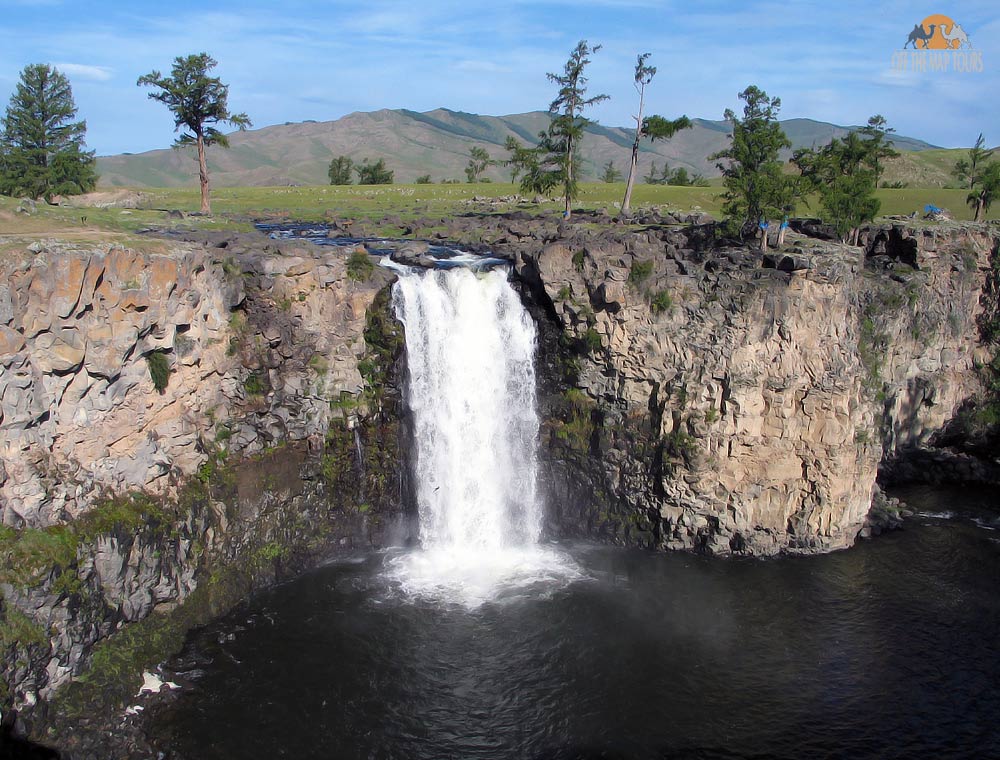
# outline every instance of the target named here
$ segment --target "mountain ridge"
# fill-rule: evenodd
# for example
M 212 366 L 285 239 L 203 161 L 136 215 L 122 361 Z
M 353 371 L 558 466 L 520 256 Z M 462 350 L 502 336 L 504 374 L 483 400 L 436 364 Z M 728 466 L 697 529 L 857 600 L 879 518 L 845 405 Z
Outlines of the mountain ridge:
M 401 108 L 353 112 L 335 120 L 291 122 L 230 134 L 230 150 L 209 149 L 209 163 L 214 186 L 316 185 L 328 183 L 327 170 L 331 158 L 344 154 L 359 162 L 362 158 L 385 159 L 397 182 L 408 183 L 428 173 L 436 183 L 444 179 L 462 180 L 471 147 L 484 147 L 495 160 L 507 157 L 502 143 L 511 135 L 525 144 L 537 142 L 537 134 L 547 127 L 551 115 L 543 110 L 495 117 L 439 108 L 424 113 Z M 97 158 L 102 187 L 167 187 L 194 186 L 198 181 L 193 148 L 165 149 Z M 646 175 L 654 161 L 659 169 L 663 163 L 708 177 L 720 174 L 708 156 L 725 147 L 729 130 L 727 122 L 695 118 L 691 129 L 684 130 L 668 141 L 644 142 L 640 151 L 639 172 Z M 611 160 L 622 173 L 626 170 L 633 129 L 594 124 L 590 126 L 580 148 L 584 179 L 596 179 L 603 165 Z M 821 145 L 859 128 L 798 117 L 781 122 L 795 148 Z M 916 138 L 892 135 L 897 149 L 909 151 L 933 150 L 937 147 Z M 510 181 L 510 172 L 503 166 L 493 166 L 484 175 L 494 181 Z

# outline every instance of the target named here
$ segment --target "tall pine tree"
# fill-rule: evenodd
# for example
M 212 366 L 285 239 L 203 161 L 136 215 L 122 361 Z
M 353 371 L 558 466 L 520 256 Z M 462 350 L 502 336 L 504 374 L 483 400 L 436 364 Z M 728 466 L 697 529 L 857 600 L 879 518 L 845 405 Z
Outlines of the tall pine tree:
M 885 169 L 885 160 L 899 157 L 899 153 L 893 148 L 891 136 L 896 130 L 889 126 L 884 116 L 877 114 L 869 118 L 866 126 L 858 130 L 867 140 L 871 167 L 874 174 L 875 186 L 878 187 Z
M 175 57 L 169 78 L 156 70 L 139 78 L 136 85 L 157 88 L 147 96 L 166 105 L 174 115 L 175 130 L 183 130 L 175 143 L 175 148 L 194 144 L 197 148 L 201 194 L 201 213 L 211 214 L 209 188 L 209 174 L 205 149 L 213 144 L 228 147 L 228 138 L 217 127 L 221 124 L 230 124 L 243 131 L 253 124 L 245 113 L 231 113 L 228 108 L 228 87 L 217 77 L 207 76 L 218 62 L 205 52 L 184 57 Z
M 543 139 L 541 147 L 549 154 L 541 163 L 552 165 L 564 189 L 565 205 L 564 216 L 570 218 L 572 200 L 576 196 L 578 172 L 578 147 L 585 128 L 592 121 L 582 116 L 584 109 L 608 99 L 606 94 L 586 98 L 587 80 L 583 73 L 590 60 L 589 56 L 600 50 L 600 45 L 590 47 L 586 40 L 581 40 L 571 54 L 565 65 L 562 74 L 547 73 L 549 80 L 559 85 L 559 92 L 548 108 L 554 116 L 547 134 Z
M 55 194 L 76 194 L 92 190 L 97 182 L 94 154 L 85 150 L 86 122 L 75 120 L 77 111 L 69 81 L 62 73 L 46 64 L 33 64 L 25 67 L 7 108 L 3 124 L 2 145 L 0 149 L 0 193 L 8 195 L 26 195 L 33 198 L 50 197 Z
M 780 98 L 769 98 L 765 92 L 752 85 L 738 95 L 745 104 L 742 118 L 738 119 L 731 109 L 725 110 L 725 119 L 734 125 L 730 147 L 711 156 L 710 160 L 718 160 L 725 188 L 723 211 L 743 237 L 756 233 L 757 225 L 771 218 L 782 217 L 794 197 L 794 184 L 783 174 L 779 151 L 791 146 L 777 119 L 780 106 Z

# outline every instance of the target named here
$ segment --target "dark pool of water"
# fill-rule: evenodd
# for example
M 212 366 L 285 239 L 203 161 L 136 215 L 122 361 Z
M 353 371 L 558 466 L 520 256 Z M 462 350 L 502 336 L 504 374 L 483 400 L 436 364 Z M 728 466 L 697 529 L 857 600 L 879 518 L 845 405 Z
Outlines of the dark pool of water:
M 1000 498 L 984 492 L 911 488 L 899 493 L 918 513 L 903 530 L 831 555 L 767 560 L 707 558 L 586 546 L 567 547 L 592 578 L 554 591 L 538 589 L 475 609 L 403 598 L 383 579 L 384 554 L 332 565 L 257 598 L 251 605 L 192 636 L 177 665 L 194 671 L 177 698 L 159 711 L 150 730 L 185 758 L 796 758 L 1000 758 Z

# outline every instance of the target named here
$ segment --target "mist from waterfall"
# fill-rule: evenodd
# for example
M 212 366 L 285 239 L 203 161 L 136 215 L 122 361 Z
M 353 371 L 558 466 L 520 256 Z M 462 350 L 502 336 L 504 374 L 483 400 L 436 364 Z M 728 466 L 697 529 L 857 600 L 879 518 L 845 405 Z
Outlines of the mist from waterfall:
M 441 596 L 474 605 L 511 589 L 575 575 L 575 566 L 558 552 L 539 545 L 543 515 L 538 495 L 536 453 L 539 424 L 536 406 L 534 358 L 536 343 L 536 327 L 501 268 L 481 273 L 463 267 L 403 274 L 394 287 L 393 306 L 405 329 L 408 368 L 407 401 L 413 416 L 415 489 L 418 505 L 421 551 L 410 553 L 394 564 L 395 575 L 404 590 L 419 595 Z

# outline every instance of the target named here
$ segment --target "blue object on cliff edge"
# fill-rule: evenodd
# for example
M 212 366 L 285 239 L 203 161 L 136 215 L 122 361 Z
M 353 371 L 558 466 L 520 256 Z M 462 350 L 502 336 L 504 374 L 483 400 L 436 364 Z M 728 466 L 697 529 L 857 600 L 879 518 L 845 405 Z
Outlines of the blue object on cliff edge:
M 941 209 L 937 207 L 932 204 L 928 204 L 924 206 L 924 211 L 930 213 L 940 213 Z

